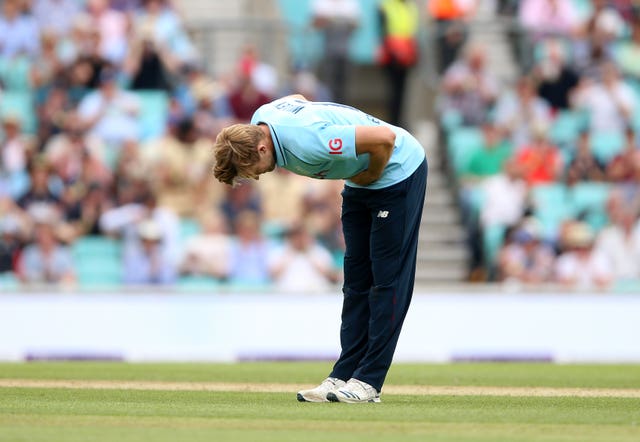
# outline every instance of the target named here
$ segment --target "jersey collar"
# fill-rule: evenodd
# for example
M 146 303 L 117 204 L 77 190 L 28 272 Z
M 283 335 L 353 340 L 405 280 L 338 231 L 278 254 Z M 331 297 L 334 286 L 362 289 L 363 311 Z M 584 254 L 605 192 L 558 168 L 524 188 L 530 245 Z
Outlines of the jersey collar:
M 281 168 L 287 164 L 286 158 L 284 154 L 284 149 L 281 144 L 277 134 L 271 124 L 267 122 L 261 121 L 257 124 L 266 124 L 269 128 L 273 143 L 276 159 L 276 165 Z

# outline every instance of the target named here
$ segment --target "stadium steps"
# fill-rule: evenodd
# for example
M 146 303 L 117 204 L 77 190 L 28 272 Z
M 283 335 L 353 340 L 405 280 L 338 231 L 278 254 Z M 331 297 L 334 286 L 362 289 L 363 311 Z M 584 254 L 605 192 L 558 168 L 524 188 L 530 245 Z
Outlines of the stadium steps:
M 469 36 L 469 41 L 481 43 L 487 50 L 487 64 L 494 75 L 507 84 L 513 83 L 519 74 L 519 69 L 511 49 L 508 36 L 512 25 L 499 18 L 496 14 L 493 2 L 482 2 L 470 27 Z
M 437 144 L 434 125 L 426 121 L 417 123 L 412 129 L 413 133 L 425 147 L 429 163 L 428 186 L 420 234 L 416 278 L 416 286 L 426 288 L 430 286 L 439 285 L 455 284 L 466 279 L 468 270 L 468 250 L 466 246 L 466 233 L 460 222 L 460 216 L 455 197 L 446 175 L 443 171 L 441 154 L 437 148 Z

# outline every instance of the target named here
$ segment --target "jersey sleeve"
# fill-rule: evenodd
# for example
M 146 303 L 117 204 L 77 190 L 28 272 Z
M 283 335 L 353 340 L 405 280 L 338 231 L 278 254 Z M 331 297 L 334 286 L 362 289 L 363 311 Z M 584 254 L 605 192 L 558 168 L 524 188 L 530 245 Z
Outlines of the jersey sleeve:
M 284 148 L 304 161 L 312 163 L 331 161 L 351 161 L 357 159 L 355 140 L 355 132 L 356 126 L 350 125 L 337 125 L 326 122 L 317 122 L 306 126 L 286 126 L 278 128 L 282 138 L 281 142 Z

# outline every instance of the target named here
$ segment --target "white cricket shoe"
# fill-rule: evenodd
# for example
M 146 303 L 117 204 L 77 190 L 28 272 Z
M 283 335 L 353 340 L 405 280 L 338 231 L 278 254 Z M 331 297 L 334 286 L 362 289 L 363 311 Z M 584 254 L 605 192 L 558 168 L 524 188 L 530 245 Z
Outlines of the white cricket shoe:
M 327 394 L 337 389 L 346 385 L 344 381 L 334 377 L 328 377 L 317 387 L 307 390 L 303 390 L 297 393 L 297 400 L 301 402 L 328 402 Z
M 371 402 L 378 403 L 381 401 L 379 392 L 372 386 L 366 383 L 353 378 L 351 378 L 344 387 L 339 388 L 334 391 L 327 394 L 327 399 L 332 402 L 357 403 L 364 403 Z

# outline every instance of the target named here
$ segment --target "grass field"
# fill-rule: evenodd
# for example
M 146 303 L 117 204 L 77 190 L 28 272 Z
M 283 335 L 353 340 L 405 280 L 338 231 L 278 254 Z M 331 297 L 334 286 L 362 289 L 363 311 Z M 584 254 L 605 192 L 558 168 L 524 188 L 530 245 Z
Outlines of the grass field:
M 347 405 L 298 403 L 295 398 L 296 389 L 315 385 L 331 369 L 328 363 L 165 364 L 72 363 L 31 363 L 27 364 L 0 364 L 0 441 L 242 441 L 635 441 L 640 441 L 640 365 L 466 364 L 444 365 L 393 365 L 380 404 Z M 406 394 L 414 385 L 423 389 L 416 394 Z

